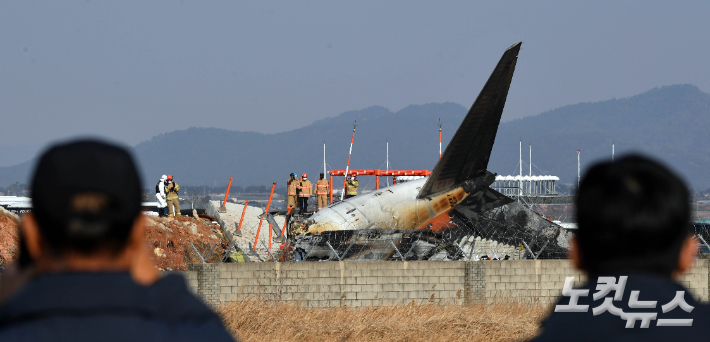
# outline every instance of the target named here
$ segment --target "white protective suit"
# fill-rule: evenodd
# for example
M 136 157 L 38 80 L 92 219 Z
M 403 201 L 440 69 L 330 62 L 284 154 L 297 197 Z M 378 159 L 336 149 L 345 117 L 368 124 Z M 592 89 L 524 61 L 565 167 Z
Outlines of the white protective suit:
M 158 208 L 166 208 L 167 206 L 165 190 L 164 181 L 166 178 L 164 175 L 159 182 L 158 186 L 159 192 L 155 194 L 158 201 Z

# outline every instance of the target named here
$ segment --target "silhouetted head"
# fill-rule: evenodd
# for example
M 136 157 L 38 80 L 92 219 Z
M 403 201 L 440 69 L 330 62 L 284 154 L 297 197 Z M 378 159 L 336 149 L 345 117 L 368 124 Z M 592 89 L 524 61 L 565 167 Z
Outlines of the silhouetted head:
M 116 252 L 122 249 L 125 245 L 133 225 L 141 210 L 141 183 L 133 160 L 125 149 L 98 141 L 84 140 L 55 146 L 44 153 L 37 164 L 32 181 L 33 213 L 46 246 L 56 254 L 72 251 L 88 254 L 100 249 L 106 249 Z
M 325 177 L 324 173 L 320 173 L 319 177 L 320 175 L 320 179 L 324 179 Z
M 612 162 L 597 163 L 587 171 L 581 182 L 577 199 L 577 213 L 578 227 L 570 254 L 579 267 L 594 275 L 630 273 L 651 273 L 669 276 L 680 269 L 680 263 L 692 262 L 692 249 L 697 247 L 690 237 L 693 231 L 690 220 L 689 190 L 681 179 L 661 164 L 640 156 L 631 155 Z M 690 255 L 691 262 L 684 259 L 684 253 Z
M 145 242 L 145 217 L 140 214 L 142 187 L 134 161 L 126 150 L 117 146 L 94 140 L 81 140 L 53 146 L 41 155 L 32 179 L 33 212 L 22 216 L 20 268 L 40 272 L 87 272 L 106 271 L 119 272 L 128 271 L 136 282 L 145 285 L 153 283 L 159 277 Z

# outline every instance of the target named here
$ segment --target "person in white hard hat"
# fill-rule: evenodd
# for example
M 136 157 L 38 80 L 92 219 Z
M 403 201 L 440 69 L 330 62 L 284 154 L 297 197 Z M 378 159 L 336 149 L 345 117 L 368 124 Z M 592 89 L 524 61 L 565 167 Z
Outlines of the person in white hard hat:
M 156 185 L 156 197 L 158 201 L 158 213 L 161 217 L 166 215 L 167 203 L 166 199 L 165 186 L 165 182 L 167 179 L 167 175 L 163 175 L 159 181 Z

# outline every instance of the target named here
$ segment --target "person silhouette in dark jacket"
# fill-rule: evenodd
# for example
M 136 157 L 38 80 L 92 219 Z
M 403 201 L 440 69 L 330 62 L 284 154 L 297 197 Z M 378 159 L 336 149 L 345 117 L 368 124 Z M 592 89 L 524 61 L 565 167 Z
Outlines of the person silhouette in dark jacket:
M 42 155 L 33 174 L 32 185 L 33 212 L 24 216 L 21 224 L 20 259 L 12 270 L 3 274 L 0 284 L 0 341 L 234 341 L 216 314 L 189 292 L 182 277 L 172 274 L 161 278 L 151 260 L 144 238 L 144 217 L 141 213 L 141 184 L 132 158 L 124 149 L 98 141 L 84 140 L 54 146 Z
M 707 307 L 697 302 L 679 280 L 695 261 L 698 251 L 698 245 L 690 219 L 691 215 L 689 191 L 681 179 L 661 164 L 641 156 L 628 156 L 613 162 L 604 162 L 592 166 L 581 181 L 576 202 L 578 228 L 571 241 L 569 255 L 573 265 L 588 275 L 586 283 L 575 289 L 573 285 L 583 279 L 567 277 L 561 296 L 550 315 L 542 324 L 542 332 L 534 341 L 673 341 L 706 340 L 710 334 L 710 318 Z

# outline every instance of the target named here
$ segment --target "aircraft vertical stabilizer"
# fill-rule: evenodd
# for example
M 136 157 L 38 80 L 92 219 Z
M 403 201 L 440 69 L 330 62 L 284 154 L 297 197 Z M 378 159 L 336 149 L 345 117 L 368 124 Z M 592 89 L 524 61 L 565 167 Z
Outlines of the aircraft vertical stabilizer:
M 506 50 L 483 88 L 445 150 L 440 160 L 434 168 L 432 174 L 422 188 L 418 195 L 420 199 L 449 189 L 468 180 L 485 174 L 512 78 L 515 69 L 517 58 L 522 42 L 518 42 Z

